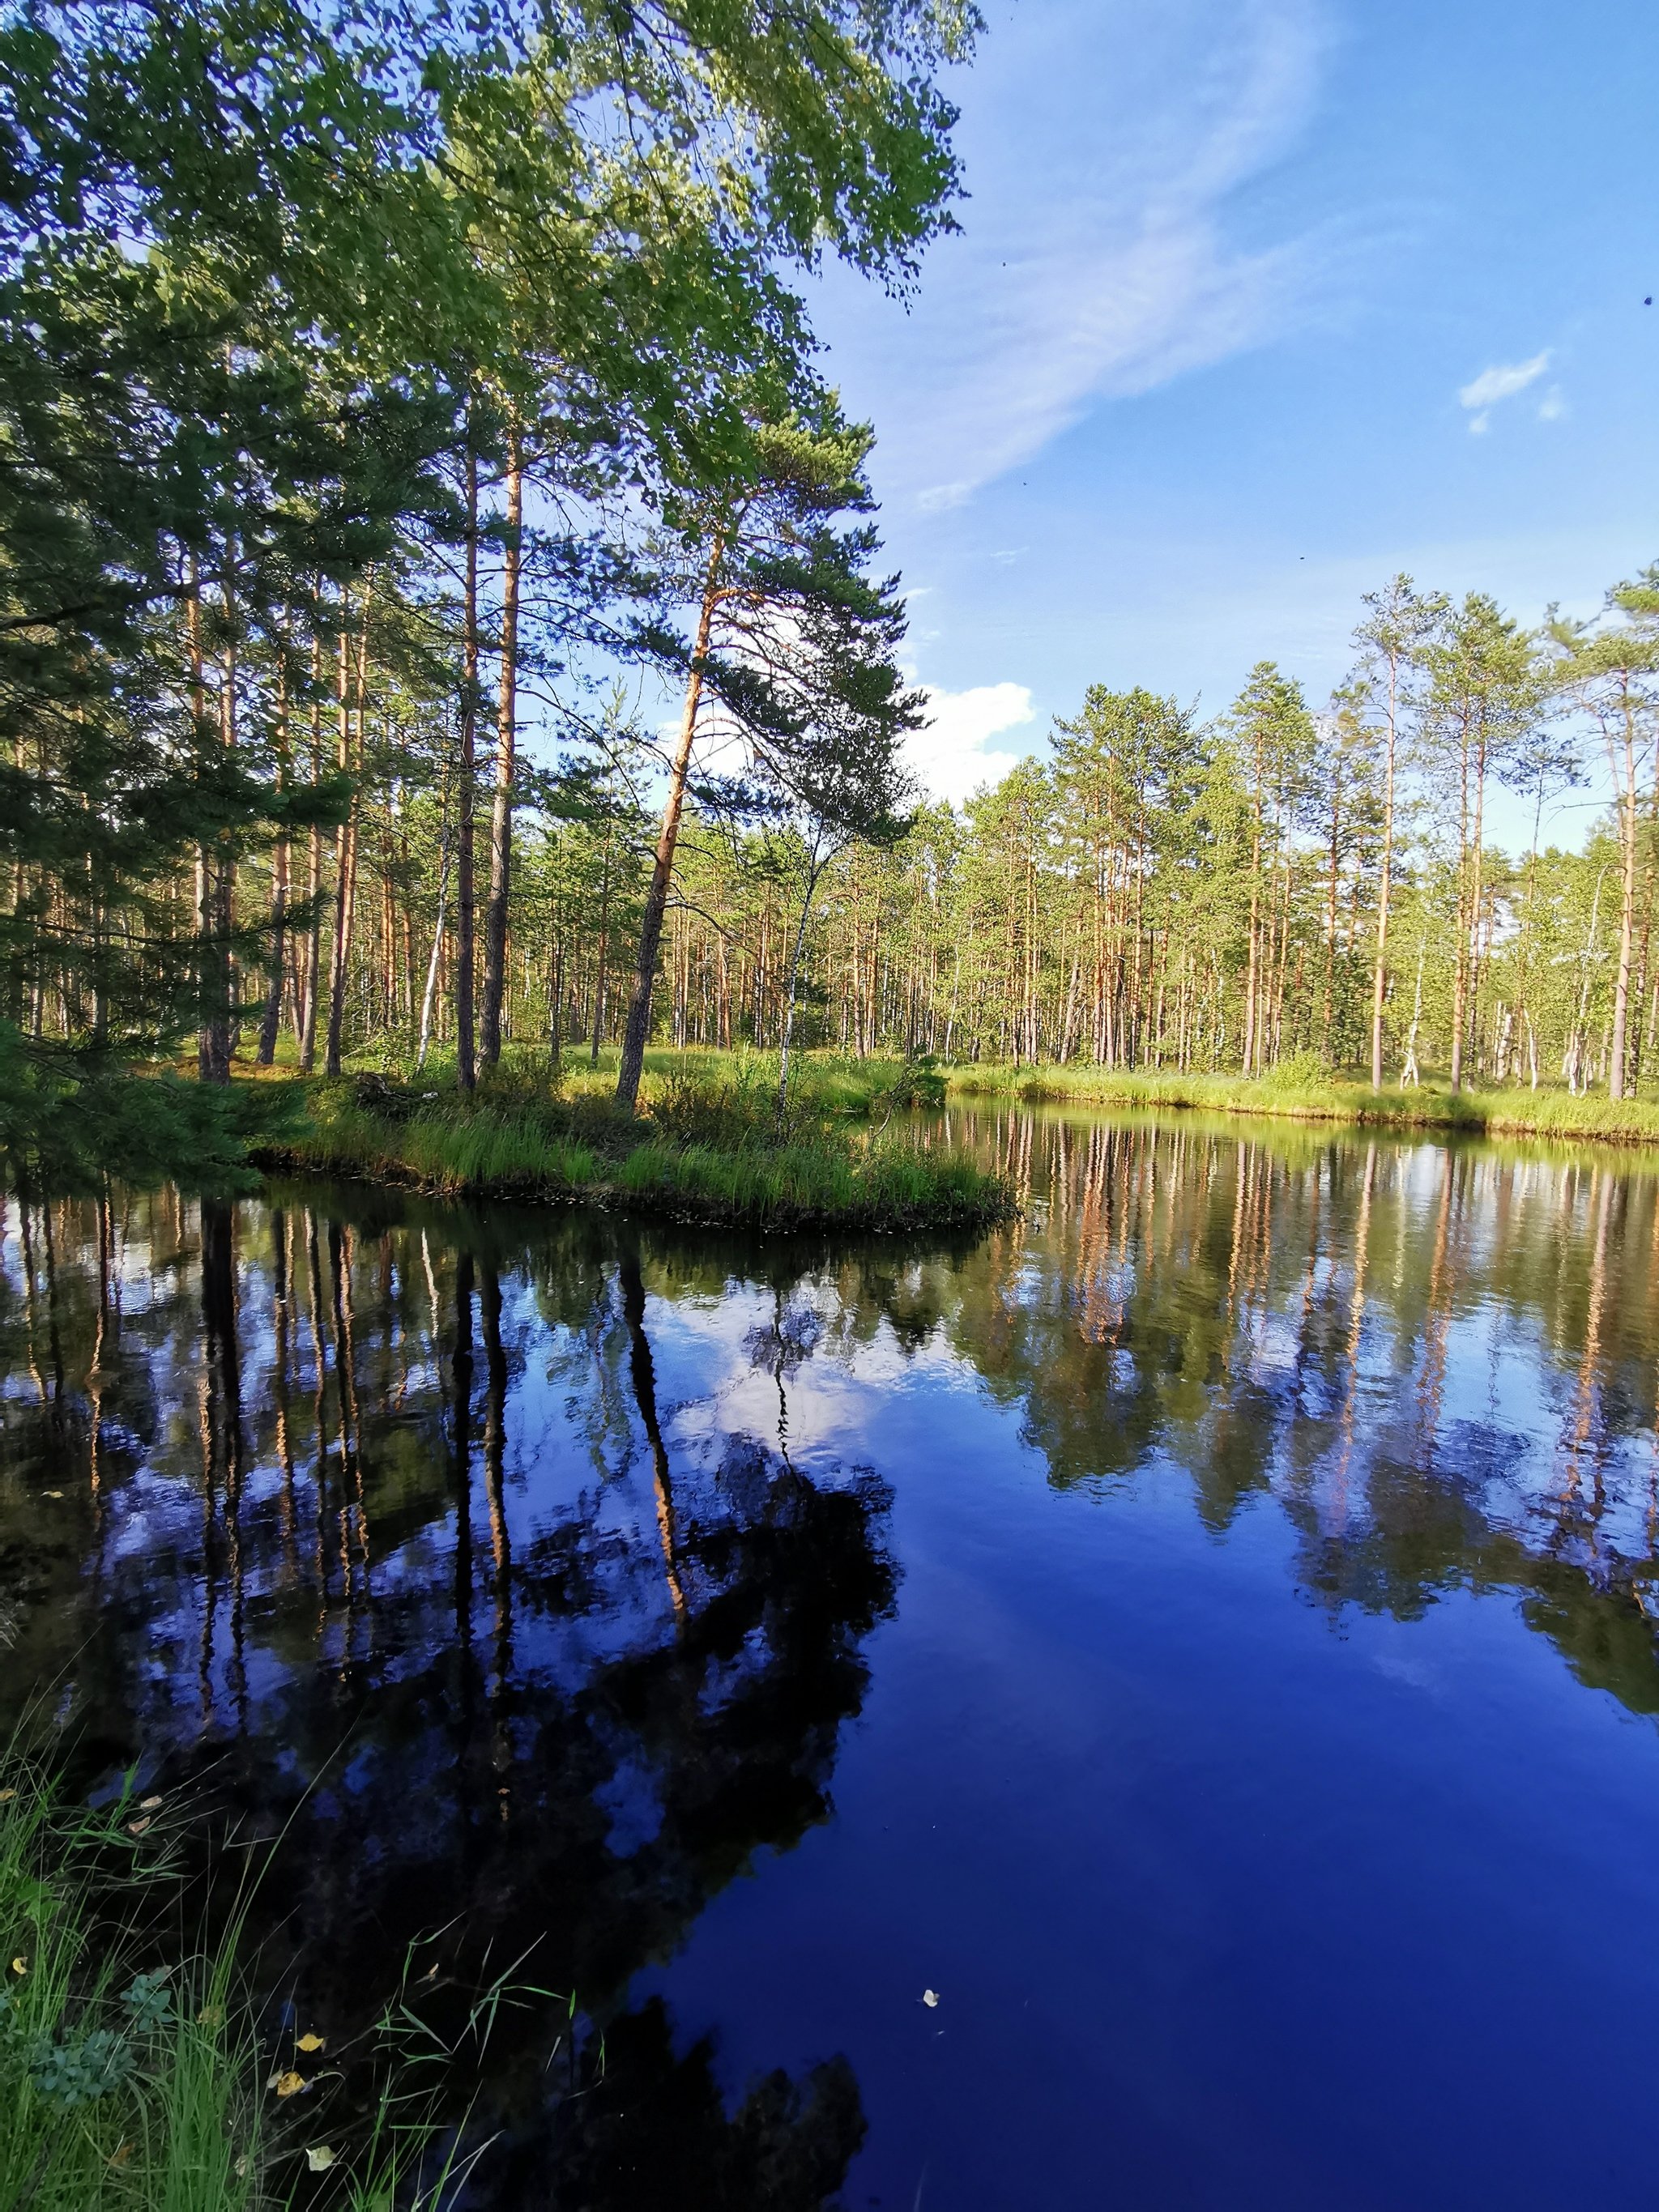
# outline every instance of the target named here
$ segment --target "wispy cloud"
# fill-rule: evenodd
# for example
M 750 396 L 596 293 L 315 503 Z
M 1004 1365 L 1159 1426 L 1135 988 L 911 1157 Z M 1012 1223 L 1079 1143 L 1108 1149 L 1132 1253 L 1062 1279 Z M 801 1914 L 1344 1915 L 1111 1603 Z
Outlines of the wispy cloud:
M 1021 753 L 1004 748 L 990 749 L 991 739 L 1036 720 L 1031 690 L 1025 685 L 1006 681 L 954 692 L 930 688 L 927 692 L 930 726 L 913 734 L 908 744 L 908 762 L 921 784 L 932 796 L 960 804 L 983 786 L 997 784 L 1018 762 Z
M 1230 202 L 1284 152 L 1312 107 L 1325 36 L 1320 0 L 1024 0 L 1010 12 L 997 9 L 977 66 L 955 88 L 963 107 L 960 141 L 972 196 L 962 212 L 963 232 L 931 252 L 907 326 L 890 303 L 831 279 L 822 316 L 850 403 L 876 417 L 884 487 L 927 511 L 947 510 L 1036 452 L 1102 396 L 1135 394 L 1261 342 L 1284 329 L 1304 300 L 1313 252 L 1306 239 L 1284 238 L 1241 247 L 1227 236 Z
M 1516 364 L 1499 364 L 1488 368 L 1459 389 L 1458 396 L 1461 406 L 1472 412 L 1468 427 L 1472 434 L 1485 434 L 1489 428 L 1492 407 L 1524 391 L 1547 371 L 1553 355 L 1547 349 L 1526 362 Z M 1559 390 L 1547 396 L 1540 413 L 1546 420 L 1565 410 Z

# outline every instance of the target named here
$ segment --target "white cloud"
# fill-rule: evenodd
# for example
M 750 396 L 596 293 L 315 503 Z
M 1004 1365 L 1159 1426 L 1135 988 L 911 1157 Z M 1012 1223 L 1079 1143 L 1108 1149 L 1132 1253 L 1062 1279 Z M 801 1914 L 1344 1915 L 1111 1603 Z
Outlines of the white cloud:
M 908 763 L 929 795 L 961 804 L 983 785 L 996 785 L 1017 763 L 1022 753 L 1004 749 L 988 750 L 989 740 L 1036 719 L 1030 688 L 1007 681 L 952 692 L 927 686 L 930 726 L 911 735 L 907 749 Z
M 1537 410 L 1538 419 L 1546 422 L 1554 421 L 1565 417 L 1569 411 L 1565 398 L 1559 386 L 1552 386 L 1544 394 Z
M 1468 427 L 1471 434 L 1483 435 L 1488 431 L 1490 425 L 1490 410 L 1483 410 L 1470 418 Z
M 1524 390 L 1547 370 L 1553 354 L 1547 349 L 1527 362 L 1512 365 L 1493 365 L 1459 389 L 1459 403 L 1467 410 L 1487 410 L 1494 404 Z
M 878 294 L 838 275 L 827 280 L 820 318 L 847 399 L 880 427 L 877 465 L 883 489 L 933 514 L 950 509 L 1036 452 L 1103 397 L 1136 394 L 1279 334 L 1301 307 L 1313 256 L 1309 241 L 1279 239 L 1244 248 L 1224 234 L 1228 204 L 1281 155 L 1312 106 L 1323 43 L 1323 0 L 1024 0 L 996 8 L 977 63 L 951 89 L 963 110 L 958 137 L 971 196 L 961 210 L 962 233 L 931 250 L 906 321 Z

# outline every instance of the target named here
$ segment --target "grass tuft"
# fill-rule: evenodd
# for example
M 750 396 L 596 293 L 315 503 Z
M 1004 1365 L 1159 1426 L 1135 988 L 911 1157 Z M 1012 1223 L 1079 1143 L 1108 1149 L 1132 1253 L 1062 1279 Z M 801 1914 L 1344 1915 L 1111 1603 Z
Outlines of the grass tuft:
M 380 2021 L 365 2059 L 373 2094 L 365 2110 L 286 2094 L 285 2084 L 315 2088 L 317 2044 L 266 2039 L 244 1971 L 245 1911 L 236 1911 L 214 1952 L 192 1954 L 182 1945 L 181 1826 L 158 1802 L 125 1796 L 103 1810 L 73 1804 L 15 1744 L 0 1759 L 0 2206 L 36 2212 L 251 2212 L 329 2206 L 344 2212 L 439 2212 L 463 2174 L 455 2129 L 439 2125 L 436 2099 L 420 2082 L 422 2026 L 404 1990 Z M 488 1993 L 491 2010 L 504 2001 L 505 1983 Z
M 373 1074 L 307 1088 L 307 1122 L 301 1134 L 260 1156 L 266 1165 L 357 1177 L 446 1195 L 594 1201 L 694 1219 L 774 1228 L 837 1225 L 876 1230 L 987 1224 L 1013 1210 L 1009 1186 L 957 1152 L 915 1145 L 900 1109 L 939 1087 L 933 1071 L 880 1063 L 861 1081 L 844 1065 L 811 1068 L 779 1114 L 774 1067 L 757 1055 L 684 1055 L 649 1068 L 638 1115 L 619 1115 L 593 1081 L 556 1086 L 526 1072 L 498 1072 L 470 1098 Z

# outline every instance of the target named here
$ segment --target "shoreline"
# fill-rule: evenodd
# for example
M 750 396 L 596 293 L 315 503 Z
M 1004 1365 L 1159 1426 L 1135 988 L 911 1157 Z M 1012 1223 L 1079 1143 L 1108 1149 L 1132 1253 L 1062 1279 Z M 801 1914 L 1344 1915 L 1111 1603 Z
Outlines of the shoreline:
M 953 1069 L 944 1071 L 949 1098 L 1100 1109 L 1130 1108 L 1209 1112 L 1231 1117 L 1272 1119 L 1427 1133 L 1541 1139 L 1625 1149 L 1659 1148 L 1659 1103 L 1560 1093 L 1370 1090 L 1368 1084 L 1275 1085 L 1271 1079 L 1206 1076 L 1033 1071 Z
M 321 1175 L 442 1198 L 592 1207 L 703 1225 L 739 1226 L 760 1232 L 830 1229 L 873 1234 L 988 1229 L 1018 1212 L 1012 1186 L 959 1152 L 934 1150 L 819 1123 L 777 1133 L 707 1091 L 690 1102 L 687 1127 L 664 1127 L 657 1119 L 617 1119 L 598 1101 L 509 1094 L 459 1105 L 382 1089 L 369 1093 L 311 1089 L 305 1123 L 252 1145 L 248 1162 L 265 1175 Z

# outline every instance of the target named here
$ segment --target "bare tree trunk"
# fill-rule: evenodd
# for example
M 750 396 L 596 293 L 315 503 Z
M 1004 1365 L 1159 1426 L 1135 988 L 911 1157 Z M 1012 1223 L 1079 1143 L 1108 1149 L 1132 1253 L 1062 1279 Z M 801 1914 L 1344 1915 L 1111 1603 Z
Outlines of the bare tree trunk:
M 289 842 L 285 830 L 278 837 L 273 854 L 269 978 L 257 1054 L 258 1066 L 272 1066 L 280 1024 L 284 982 L 284 963 L 289 871 Z M 289 781 L 288 623 L 285 619 L 279 649 L 281 658 L 276 718 L 277 791 L 286 793 Z
M 1607 1095 L 1613 1099 L 1623 1099 L 1626 1091 L 1628 1011 L 1632 961 L 1637 872 L 1637 777 L 1632 708 L 1627 683 L 1624 700 L 1624 769 L 1618 807 L 1622 860 L 1620 950 L 1616 975 Z
M 1383 1025 L 1392 882 L 1397 746 L 1398 656 L 1391 650 L 1389 659 L 1389 682 L 1384 774 L 1384 802 L 1376 952 L 1372 993 L 1370 1051 L 1372 1089 L 1379 1092 L 1382 1082 Z
M 1401 1088 L 1416 1086 L 1420 1083 L 1416 1053 L 1416 1042 L 1421 1018 L 1423 971 L 1426 939 L 1425 934 L 1419 943 L 1413 1015 L 1408 1033 L 1401 1079 Z
M 1466 725 L 1460 735 L 1460 830 L 1455 947 L 1451 1048 L 1450 1088 L 1455 1094 L 1462 1088 L 1467 1009 L 1470 934 L 1474 925 L 1466 900 L 1469 860 L 1468 842 L 1468 787 L 1469 741 Z
M 301 1002 L 297 1006 L 300 1072 L 309 1075 L 314 1066 L 316 1024 L 320 978 L 320 915 L 323 843 L 321 829 L 313 822 L 308 836 L 307 920 Z M 321 639 L 319 628 L 313 628 L 311 678 L 310 735 L 313 790 L 321 781 Z M 320 612 L 319 605 L 313 609 L 313 624 Z M 315 587 L 320 602 L 320 580 Z
M 605 1014 L 611 879 L 611 830 L 608 823 L 604 853 L 593 1017 L 591 1038 L 590 1065 L 597 1065 Z
M 781 1044 L 780 1079 L 778 1101 L 778 1119 L 781 1125 L 786 1116 L 790 1057 L 799 975 L 805 932 L 821 869 L 815 855 L 809 869 L 808 879 L 788 967 L 784 1019 Z
M 662 818 L 642 919 L 636 976 L 624 1034 L 616 1096 L 617 1105 L 631 1109 L 635 1105 L 650 1024 L 651 999 L 696 725 L 724 550 L 724 538 L 717 534 L 710 552 L 683 711 L 682 726 L 671 769 L 669 789 Z
M 1261 765 L 1259 738 L 1257 741 L 1253 805 L 1253 841 L 1251 863 L 1247 976 L 1245 988 L 1244 1033 L 1242 1056 L 1242 1073 L 1248 1077 L 1253 1073 L 1259 1054 L 1257 999 L 1259 989 L 1260 951 L 1259 938 L 1260 873 L 1262 836 Z
M 466 465 L 467 510 L 462 690 L 457 832 L 458 910 L 454 989 L 457 1039 L 457 1084 L 461 1091 L 471 1093 L 477 1085 L 473 994 L 475 939 L 474 811 L 476 801 L 476 746 L 479 664 L 477 585 L 478 498 L 477 461 L 469 427 Z
M 451 856 L 451 825 L 446 807 L 441 834 L 440 882 L 433 941 L 421 1009 L 416 1069 L 422 1069 L 428 1051 L 433 1011 L 435 1000 L 445 931 Z
M 491 820 L 490 872 L 485 920 L 480 1056 L 485 1068 L 495 1066 L 500 1057 L 505 979 L 515 759 L 516 684 L 522 548 L 523 483 L 522 434 L 515 422 L 508 429 L 507 478 L 507 532 L 504 552 L 502 623 L 495 791 Z
M 342 1067 L 343 1021 L 353 931 L 362 794 L 354 781 L 346 817 L 337 835 L 335 917 L 325 1066 L 329 1077 L 338 1077 Z M 361 769 L 369 616 L 369 585 L 365 583 L 357 671 L 353 680 L 349 597 L 343 599 L 338 670 L 338 764 L 343 776 Z M 354 692 L 357 722 L 356 745 L 353 746 L 352 721 Z

